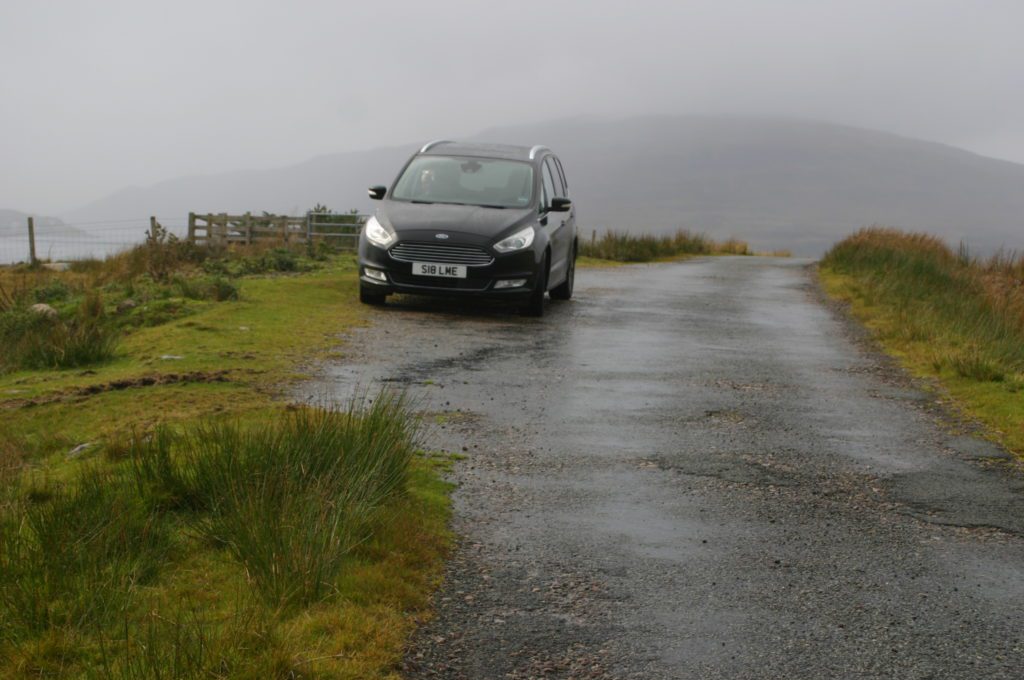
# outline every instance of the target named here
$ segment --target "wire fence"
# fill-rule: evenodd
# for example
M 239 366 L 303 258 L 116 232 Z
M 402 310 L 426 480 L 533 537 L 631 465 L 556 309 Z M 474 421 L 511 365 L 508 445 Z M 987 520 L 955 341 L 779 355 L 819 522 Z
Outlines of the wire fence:
M 265 214 L 257 217 L 250 214 L 234 216 L 224 213 L 205 215 L 191 213 L 186 217 L 143 217 L 128 219 L 66 223 L 51 219 L 33 220 L 35 259 L 42 262 L 63 262 L 111 256 L 144 243 L 154 220 L 169 234 L 201 244 L 223 245 L 237 243 L 249 244 L 258 239 L 277 238 L 286 243 L 293 241 L 308 243 L 323 242 L 335 248 L 353 250 L 366 215 L 353 213 L 310 213 L 297 217 Z M 32 240 L 27 219 L 24 223 L 0 224 L 0 266 L 30 262 L 32 257 Z
M 140 218 L 72 223 L 42 222 L 35 225 L 35 251 L 37 260 L 55 262 L 107 257 L 131 248 L 144 242 L 150 226 L 150 216 Z M 0 266 L 30 261 L 30 242 L 27 224 L 0 226 Z M 168 232 L 180 238 L 187 237 L 187 218 L 156 217 L 158 221 Z

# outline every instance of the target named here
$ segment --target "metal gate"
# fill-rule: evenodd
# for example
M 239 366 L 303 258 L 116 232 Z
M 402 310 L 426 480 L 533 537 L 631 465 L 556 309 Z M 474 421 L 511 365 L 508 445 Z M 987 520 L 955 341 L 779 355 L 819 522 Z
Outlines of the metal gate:
M 364 224 L 369 216 L 352 212 L 348 213 L 316 212 L 307 212 L 306 221 L 306 227 L 307 243 L 311 246 L 317 240 L 328 245 L 337 250 L 358 250 L 358 239 Z

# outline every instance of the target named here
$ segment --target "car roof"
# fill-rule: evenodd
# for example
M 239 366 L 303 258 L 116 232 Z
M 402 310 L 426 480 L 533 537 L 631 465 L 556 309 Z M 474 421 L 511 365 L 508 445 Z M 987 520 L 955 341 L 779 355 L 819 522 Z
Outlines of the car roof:
M 423 155 L 449 155 L 529 161 L 538 159 L 545 152 L 551 152 L 546 146 L 536 145 L 532 147 L 511 145 L 483 143 L 469 143 L 444 140 L 438 140 L 427 144 L 418 152 Z

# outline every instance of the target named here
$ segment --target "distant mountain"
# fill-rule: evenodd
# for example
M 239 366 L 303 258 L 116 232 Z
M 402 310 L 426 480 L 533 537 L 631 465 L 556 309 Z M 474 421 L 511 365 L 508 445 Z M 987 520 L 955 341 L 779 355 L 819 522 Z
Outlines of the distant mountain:
M 27 222 L 28 214 L 9 209 L 0 209 L 0 237 L 27 237 Z M 34 227 L 37 235 L 56 237 L 62 236 L 67 237 L 73 236 L 78 237 L 83 236 L 83 232 L 67 225 L 61 220 L 54 217 L 34 216 Z
M 466 139 L 526 144 L 546 143 L 563 159 L 582 228 L 664 232 L 683 227 L 721 237 L 732 235 L 747 239 L 757 248 L 788 248 L 799 254 L 815 255 L 846 234 L 862 226 L 876 223 L 932 232 L 955 243 L 963 239 L 977 249 L 1024 248 L 1024 165 L 996 160 L 935 143 L 827 123 L 768 118 L 715 116 L 653 116 L 618 119 L 578 118 L 487 130 Z M 337 209 L 373 209 L 364 191 L 369 184 L 389 183 L 417 144 L 321 156 L 290 167 L 176 179 L 149 187 L 124 190 L 64 216 L 70 222 L 136 218 L 153 214 L 183 217 L 190 212 L 302 212 L 319 201 Z

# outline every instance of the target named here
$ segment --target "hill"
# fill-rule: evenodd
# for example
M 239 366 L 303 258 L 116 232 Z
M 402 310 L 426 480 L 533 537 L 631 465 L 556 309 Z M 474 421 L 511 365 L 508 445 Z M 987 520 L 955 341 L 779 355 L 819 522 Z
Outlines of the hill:
M 27 219 L 29 214 L 9 209 L 0 209 L 0 238 L 7 237 L 27 237 Z M 64 237 L 82 237 L 83 232 L 66 224 L 61 220 L 55 217 L 35 216 L 34 222 L 37 235 Z
M 716 116 L 651 116 L 620 119 L 578 118 L 487 130 L 466 139 L 528 144 L 548 143 L 564 161 L 583 229 L 667 232 L 683 226 L 719 238 L 738 236 L 758 248 L 789 248 L 799 254 L 816 255 L 857 227 L 877 223 L 931 232 L 955 243 L 962 239 L 981 250 L 1024 245 L 1024 165 L 991 159 L 940 144 L 827 123 L 768 118 Z M 320 201 L 338 209 L 371 209 L 364 187 L 390 181 L 417 144 L 326 155 L 289 167 L 175 179 L 146 188 L 126 189 L 64 216 L 70 222 L 133 218 L 152 214 L 184 216 L 188 211 L 233 212 L 301 212 Z

